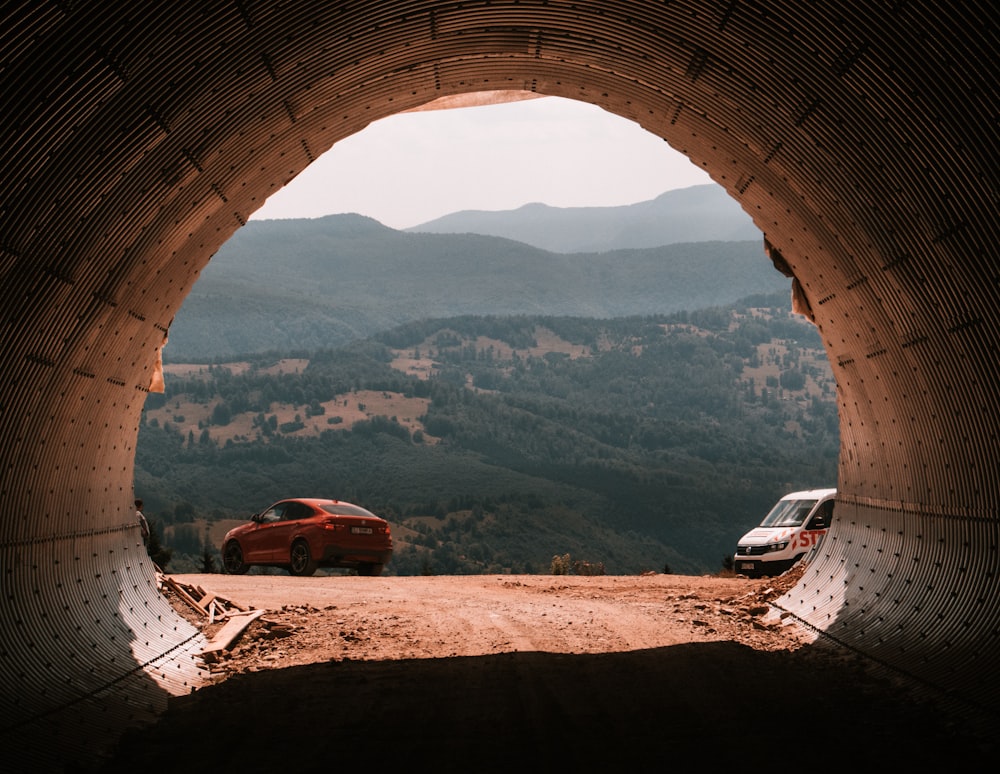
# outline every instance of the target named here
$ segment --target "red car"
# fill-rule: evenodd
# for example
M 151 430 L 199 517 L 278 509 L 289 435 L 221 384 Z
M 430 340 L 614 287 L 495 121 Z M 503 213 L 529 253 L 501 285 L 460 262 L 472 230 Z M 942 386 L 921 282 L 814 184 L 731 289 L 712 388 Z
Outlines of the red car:
M 224 537 L 222 554 L 225 573 L 242 575 L 253 565 L 281 567 L 289 570 L 293 576 L 310 576 L 320 567 L 356 568 L 359 575 L 375 576 L 380 574 L 391 557 L 392 543 L 389 523 L 361 507 L 342 501 L 313 498 L 297 498 L 279 501 L 260 513 L 253 515 L 250 523 L 232 529 Z

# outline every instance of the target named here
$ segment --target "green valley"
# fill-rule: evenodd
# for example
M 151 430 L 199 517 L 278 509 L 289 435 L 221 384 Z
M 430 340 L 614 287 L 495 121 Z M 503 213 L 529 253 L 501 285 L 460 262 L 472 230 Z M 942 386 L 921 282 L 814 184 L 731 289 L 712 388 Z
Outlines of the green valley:
M 605 319 L 551 316 L 463 316 L 413 322 L 338 348 L 250 355 L 211 363 L 167 363 L 165 393 L 147 398 L 137 449 L 135 488 L 174 554 L 170 569 L 191 570 L 214 558 L 224 530 L 281 497 L 331 496 L 359 503 L 391 521 L 396 549 L 387 574 L 548 572 L 555 556 L 569 556 L 615 574 L 647 571 L 717 572 L 740 536 L 788 489 L 835 484 L 838 446 L 836 388 L 815 327 L 790 311 L 786 292 L 692 312 Z

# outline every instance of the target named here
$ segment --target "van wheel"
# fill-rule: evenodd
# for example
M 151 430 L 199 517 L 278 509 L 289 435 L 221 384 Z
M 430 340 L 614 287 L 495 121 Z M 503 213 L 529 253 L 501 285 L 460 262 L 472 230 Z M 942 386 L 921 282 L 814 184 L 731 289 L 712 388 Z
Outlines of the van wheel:
M 313 558 L 308 544 L 305 540 L 299 539 L 292 544 L 290 554 L 290 564 L 289 568 L 292 575 L 297 576 L 312 576 L 317 568 L 317 564 Z

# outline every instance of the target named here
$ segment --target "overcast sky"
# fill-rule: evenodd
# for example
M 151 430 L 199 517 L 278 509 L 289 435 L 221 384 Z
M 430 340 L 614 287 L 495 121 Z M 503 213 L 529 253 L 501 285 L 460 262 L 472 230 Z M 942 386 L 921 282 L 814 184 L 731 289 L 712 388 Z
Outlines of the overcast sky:
M 252 219 L 301 218 L 349 212 L 367 215 L 394 229 L 407 228 L 459 210 L 509 210 L 534 201 L 560 207 L 624 205 L 649 200 L 668 190 L 713 182 L 705 173 L 663 141 L 633 123 L 586 103 L 554 98 L 540 98 L 504 104 L 400 114 L 379 121 L 334 146 L 253 214 Z

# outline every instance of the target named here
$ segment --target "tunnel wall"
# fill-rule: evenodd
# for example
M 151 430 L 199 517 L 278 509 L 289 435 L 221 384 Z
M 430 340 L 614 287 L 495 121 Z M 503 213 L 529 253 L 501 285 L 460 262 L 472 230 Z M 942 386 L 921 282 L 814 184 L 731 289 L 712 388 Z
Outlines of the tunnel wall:
M 707 170 L 748 212 L 802 284 L 837 378 L 841 428 L 838 514 L 822 554 L 781 605 L 809 625 L 942 694 L 989 713 L 998 688 L 997 524 L 998 520 L 998 240 L 997 15 L 992 3 L 681 0 L 675 2 L 522 0 L 160 4 L 117 2 L 25 3 L 0 11 L 0 296 L 4 321 L 0 339 L 0 558 L 3 562 L 0 739 L 41 739 L 61 731 L 60 744 L 43 747 L 47 761 L 97 754 L 114 731 L 161 711 L 166 696 L 197 687 L 199 635 L 163 602 L 134 524 L 132 471 L 139 421 L 156 353 L 192 284 L 215 251 L 265 200 L 336 142 L 380 118 L 451 94 L 513 89 L 584 100 L 635 121 Z M 762 249 L 761 271 L 773 270 Z

